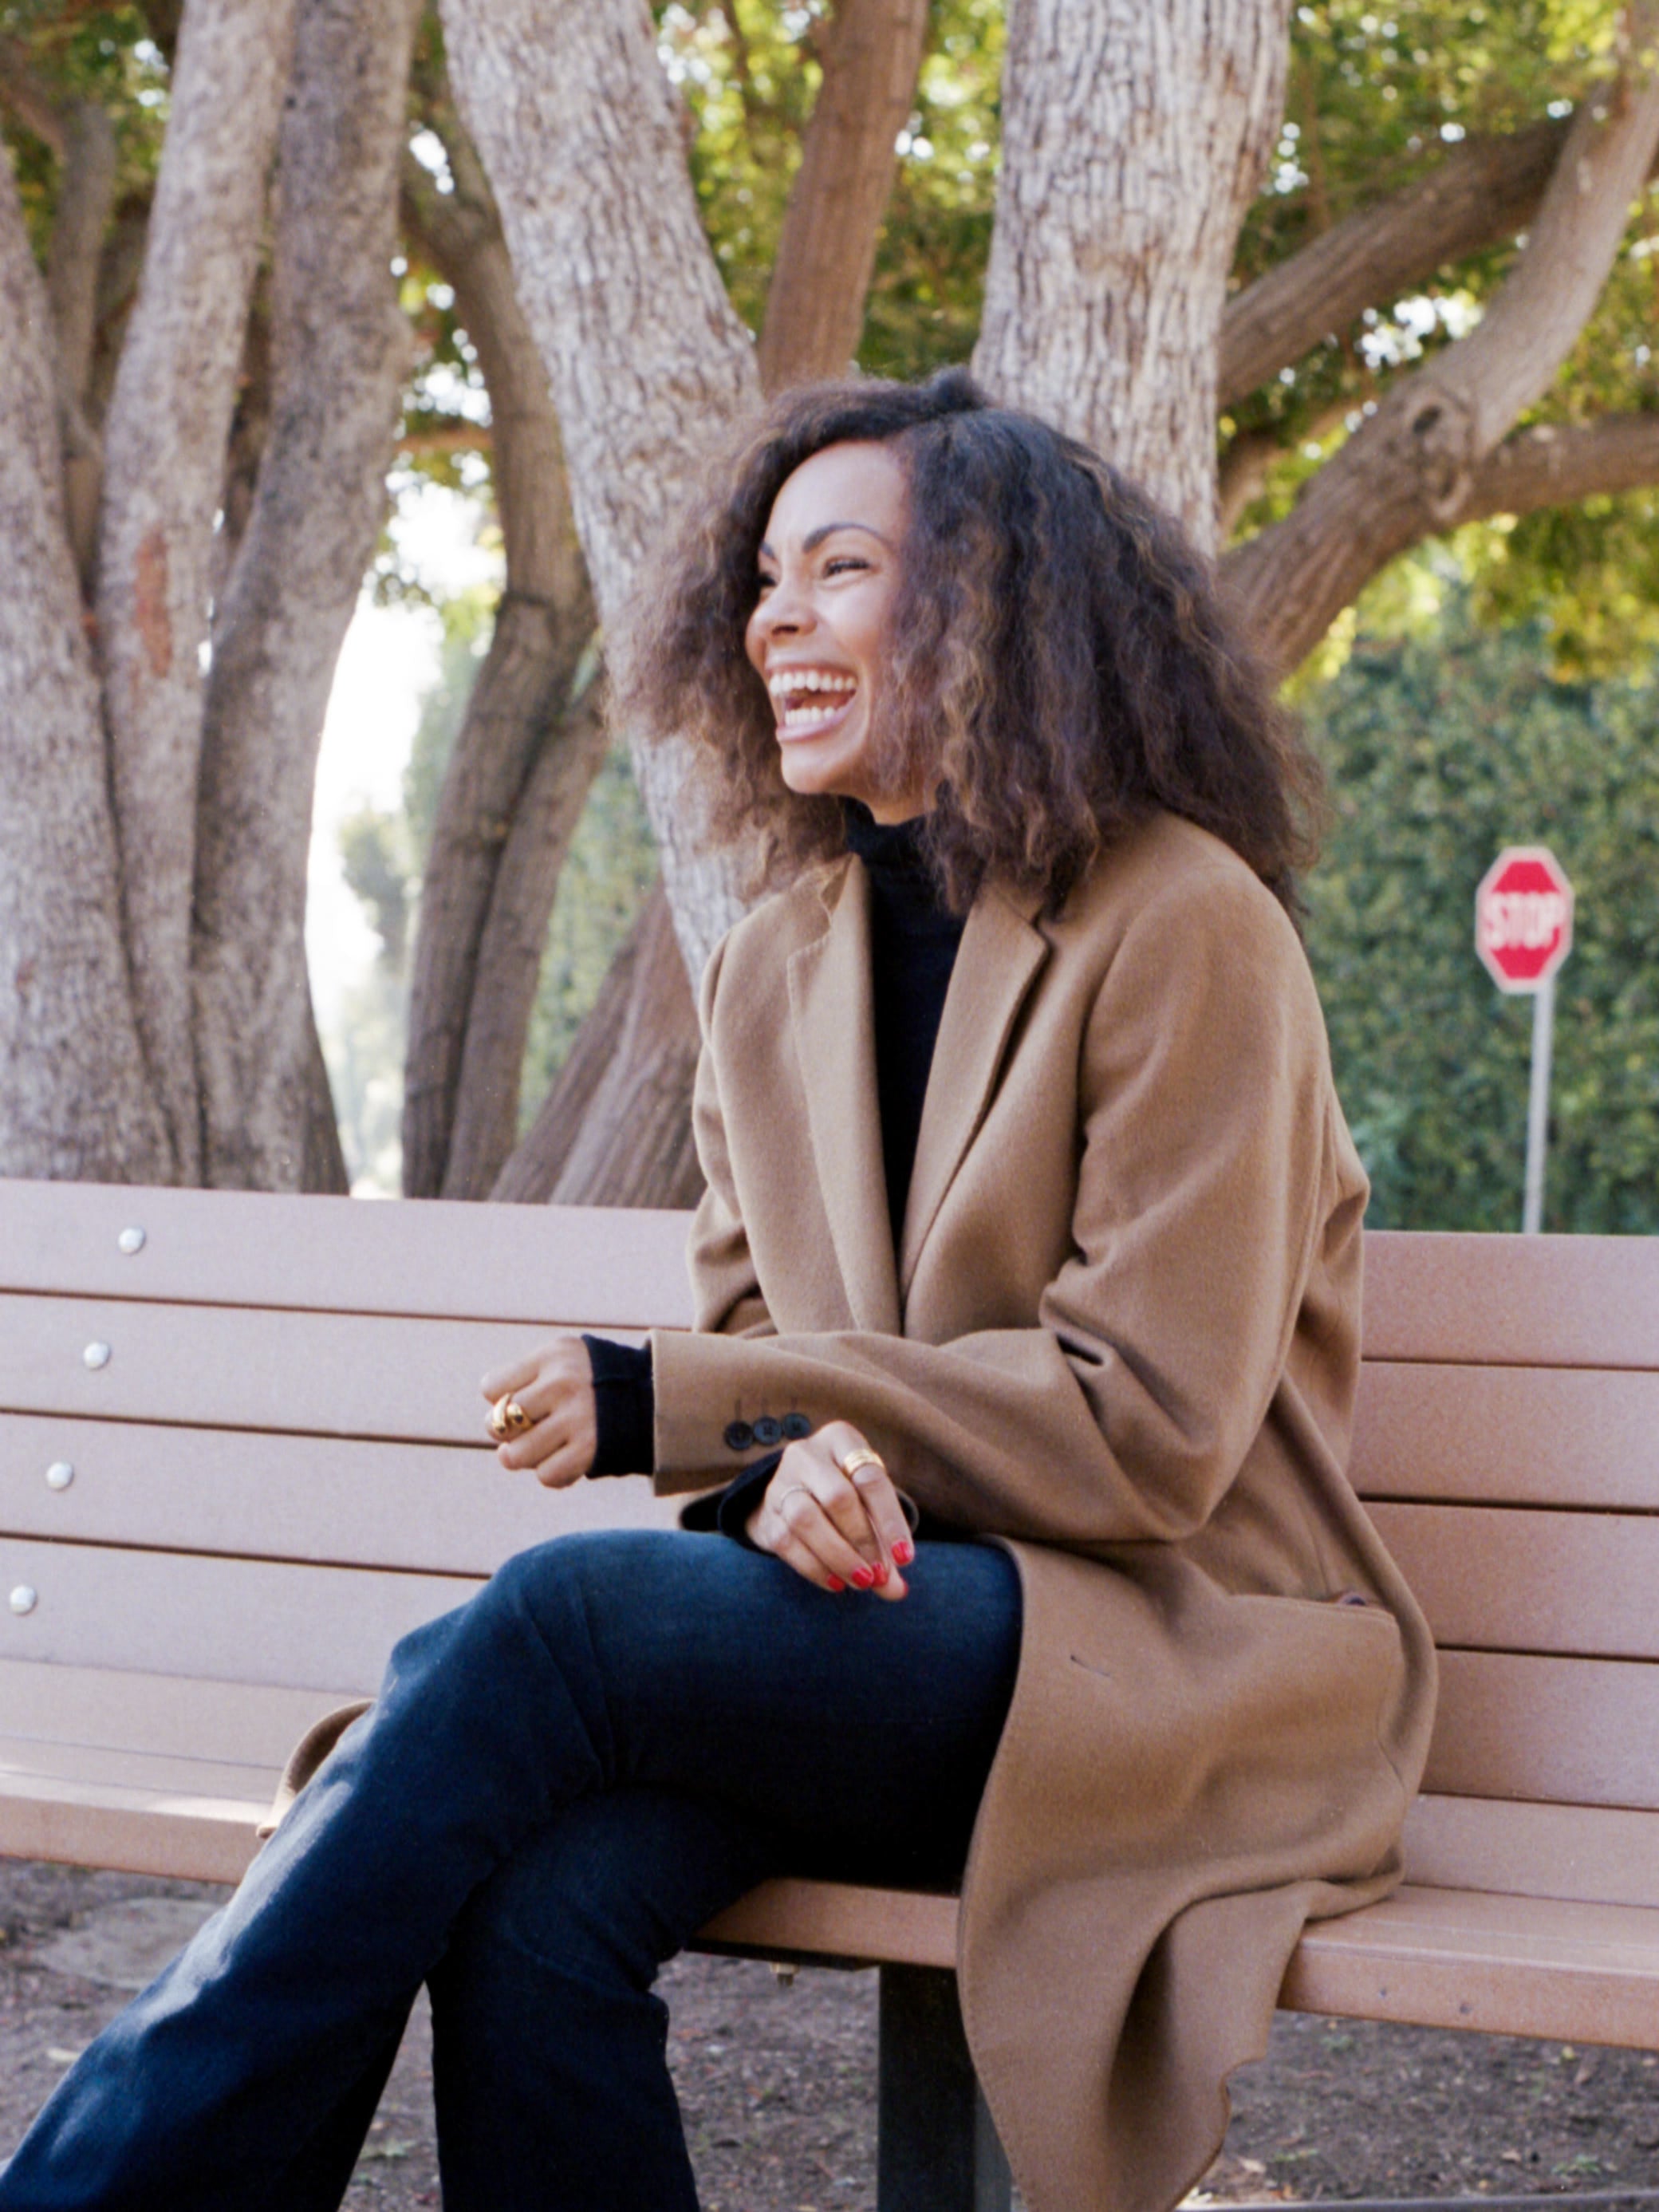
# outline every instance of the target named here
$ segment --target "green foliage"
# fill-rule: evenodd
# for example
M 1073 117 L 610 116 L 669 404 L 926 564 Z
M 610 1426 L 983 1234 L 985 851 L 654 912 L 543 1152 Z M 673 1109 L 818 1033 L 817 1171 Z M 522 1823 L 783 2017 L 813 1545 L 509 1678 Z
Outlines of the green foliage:
M 1287 116 L 1269 180 L 1243 225 L 1233 279 L 1242 287 L 1336 222 L 1425 172 L 1465 137 L 1520 131 L 1547 115 L 1565 118 L 1589 86 L 1607 73 L 1618 7 L 1608 0 L 1322 0 L 1296 9 Z M 1456 535 L 1455 560 L 1486 617 L 1514 623 L 1536 614 L 1549 623 L 1560 673 L 1602 674 L 1659 642 L 1659 568 L 1654 550 L 1654 501 L 1646 492 Z M 1332 332 L 1321 348 L 1234 408 L 1221 423 L 1223 438 L 1270 428 L 1285 450 L 1263 495 L 1240 520 L 1243 537 L 1287 512 L 1303 482 L 1357 425 L 1386 386 L 1470 327 L 1514 263 L 1512 240 L 1433 274 L 1411 295 L 1372 302 L 1357 328 Z M 1595 310 L 1551 390 L 1522 424 L 1659 408 L 1659 377 L 1650 356 L 1659 219 L 1650 193 L 1637 209 L 1626 243 Z
M 1001 0 L 935 0 L 915 111 L 900 142 L 900 168 L 879 244 L 860 360 L 872 373 L 914 377 L 969 354 L 976 334 L 994 191 L 1003 35 Z M 818 56 L 829 10 L 822 0 L 793 6 L 774 0 L 719 0 L 700 8 L 672 3 L 656 8 L 661 53 L 696 124 L 690 162 L 706 228 L 737 311 L 758 332 L 790 186 L 822 73 Z
M 105 106 L 115 126 L 118 159 L 117 199 L 148 198 L 152 187 L 167 118 L 168 70 L 164 58 L 151 39 L 141 9 L 130 3 L 71 9 L 60 0 L 0 0 L 0 39 L 21 57 L 41 91 L 55 103 L 91 99 Z M 26 129 L 15 127 L 3 101 L 0 107 L 33 244 L 44 262 L 56 204 L 58 166 L 48 149 Z
M 1547 842 L 1566 868 L 1577 894 L 1574 949 L 1559 979 L 1546 1225 L 1559 1231 L 1659 1232 L 1659 684 L 1653 677 L 1565 684 L 1553 677 L 1543 626 L 1483 634 L 1455 598 L 1437 638 L 1359 642 L 1340 675 L 1306 704 L 1310 729 L 1330 775 L 1337 817 L 1309 886 L 1309 947 L 1326 1009 L 1339 1089 L 1374 1184 L 1370 1222 L 1386 1227 L 1508 1230 L 1518 1227 L 1522 1190 L 1532 1007 L 1496 991 L 1474 951 L 1474 896 L 1480 877 L 1504 843 Z

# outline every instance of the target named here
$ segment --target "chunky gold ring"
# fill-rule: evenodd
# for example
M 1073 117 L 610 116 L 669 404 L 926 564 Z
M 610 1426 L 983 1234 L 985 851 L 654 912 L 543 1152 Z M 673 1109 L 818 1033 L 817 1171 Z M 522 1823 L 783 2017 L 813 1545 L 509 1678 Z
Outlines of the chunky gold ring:
M 859 1446 L 836 1462 L 840 1471 L 849 1479 L 854 1478 L 858 1471 L 867 1466 L 873 1466 L 886 1473 L 885 1464 L 879 1453 L 866 1446 Z
M 491 1437 L 499 1443 L 526 1433 L 535 1425 L 535 1419 L 509 1393 L 495 1402 L 488 1417 L 487 1425 Z

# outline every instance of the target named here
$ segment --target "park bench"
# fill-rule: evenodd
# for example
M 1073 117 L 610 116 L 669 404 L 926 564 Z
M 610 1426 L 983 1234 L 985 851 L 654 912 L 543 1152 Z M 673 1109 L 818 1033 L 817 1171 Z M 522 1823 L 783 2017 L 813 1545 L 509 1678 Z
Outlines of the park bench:
M 555 1324 L 624 1333 L 687 1321 L 683 1215 L 422 1204 L 0 1182 L 0 1851 L 222 1881 L 240 1875 L 288 1749 L 321 1711 L 373 1688 L 396 1637 L 461 1599 L 508 1553 L 562 1529 L 673 1521 L 643 1480 L 603 1481 L 555 1495 L 501 1471 L 481 1440 L 477 1376 Z M 1407 1831 L 1407 1886 L 1380 1905 L 1309 1929 L 1288 1970 L 1280 2003 L 1317 2013 L 1659 2049 L 1659 1240 L 1376 1235 L 1369 1245 L 1364 1370 L 1354 1457 L 1355 1481 L 1428 1612 L 1442 1654 L 1442 1698 L 1425 1788 Z M 988 2212 L 1008 2203 L 1006 2169 L 969 2067 L 953 1997 L 954 1899 L 781 1881 L 756 1891 L 705 1930 L 706 1946 L 777 1960 L 881 1967 L 878 2193 L 883 2212 Z

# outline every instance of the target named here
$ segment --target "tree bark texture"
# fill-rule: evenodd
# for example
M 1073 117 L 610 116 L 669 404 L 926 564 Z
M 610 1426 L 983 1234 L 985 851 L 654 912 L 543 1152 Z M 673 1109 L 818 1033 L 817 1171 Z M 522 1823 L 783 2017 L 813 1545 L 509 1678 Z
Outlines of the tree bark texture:
M 729 301 L 702 227 L 686 166 L 681 111 L 655 56 L 650 14 L 635 0 L 443 0 L 443 22 L 457 103 L 490 178 L 530 325 L 545 363 L 564 442 L 575 516 L 603 625 L 621 623 L 638 562 L 701 475 L 711 446 L 759 400 L 753 344 Z M 679 944 L 693 973 L 741 910 L 732 861 L 708 852 L 682 756 L 671 744 L 635 750 L 635 769 L 660 853 Z
M 629 1205 L 652 1208 L 694 1205 L 702 1188 L 687 1107 L 700 1044 L 695 1006 L 683 963 L 676 956 L 672 916 L 660 884 L 647 901 L 622 951 L 606 975 L 599 999 L 529 1134 L 509 1160 L 490 1196 L 507 1201 Z
M 203 685 L 215 519 L 281 100 L 289 75 L 295 0 L 192 0 L 179 38 L 139 298 L 130 320 L 106 426 L 96 608 L 129 949 L 140 1033 L 168 1127 L 177 1179 L 196 1182 L 203 1168 L 200 1105 L 191 1039 L 191 920 Z
M 1180 515 L 1201 548 L 1214 544 L 1217 337 L 1240 220 L 1265 168 L 1283 112 L 1289 0 L 1104 0 L 1085 10 L 1071 0 L 1009 0 L 1002 109 L 1003 157 L 975 371 L 994 392 L 1042 415 L 1101 451 Z
M 408 71 L 418 0 L 301 0 L 292 85 L 282 125 L 272 289 L 271 419 L 250 521 L 213 625 L 213 658 L 203 714 L 194 961 L 196 1028 L 205 1124 L 204 1179 L 212 1186 L 291 1189 L 301 1187 L 315 1046 L 303 939 L 307 869 L 317 751 L 336 661 L 383 518 L 409 341 L 391 276 Z
M 1579 424 L 1540 424 L 1518 432 L 1503 442 L 1475 469 L 1459 518 L 1463 522 L 1504 514 L 1525 515 L 1545 507 L 1574 504 L 1596 495 L 1611 495 L 1659 483 L 1659 413 L 1612 415 Z
M 0 1172 L 18 1176 L 168 1180 L 173 1164 L 166 1130 L 146 1073 L 132 1007 L 121 926 L 119 879 L 98 691 L 65 529 L 50 307 L 28 244 L 9 155 L 0 147 L 0 320 L 8 336 L 0 351 L 0 537 L 9 566 L 0 602 L 0 731 L 5 732 L 6 792 L 0 807 Z
M 537 758 L 520 797 L 495 877 L 478 952 L 477 984 L 469 1006 L 453 1127 L 441 1194 L 453 1198 L 488 1198 L 517 1142 L 522 1066 L 538 981 L 558 881 L 589 787 L 605 757 L 609 734 L 597 683 L 563 714 Z M 671 934 L 661 942 L 663 955 L 683 978 L 683 963 Z
M 83 589 L 90 586 L 101 468 L 101 443 L 89 407 L 89 386 L 95 336 L 98 283 L 105 235 L 112 210 L 117 178 L 117 149 L 113 128 L 106 112 L 94 101 L 76 101 L 65 124 L 58 204 L 48 260 L 47 285 L 56 338 L 56 376 L 64 467 L 66 525 Z
M 592 599 L 574 529 L 559 429 L 541 356 L 520 304 L 498 214 L 475 155 L 457 135 L 448 147 L 454 191 L 441 195 L 411 158 L 404 164 L 404 225 L 455 292 L 457 314 L 477 349 L 491 406 L 493 475 L 506 551 L 507 587 L 441 790 L 423 878 L 413 969 L 404 1115 L 404 1186 L 408 1195 L 486 1195 L 514 1139 L 523 1050 L 548 915 L 564 852 L 604 747 L 592 718 L 566 718 L 572 679 L 594 623 Z
M 828 37 L 822 85 L 804 136 L 801 161 L 786 210 L 759 346 L 761 382 L 769 393 L 848 371 L 857 351 L 880 228 L 896 167 L 896 139 L 912 111 L 927 28 L 927 0 L 839 0 Z
M 1649 173 L 1659 141 L 1659 74 L 1646 43 L 1652 24 L 1646 12 L 1634 27 L 1636 52 L 1622 76 L 1580 105 L 1524 249 L 1478 326 L 1393 386 L 1374 414 L 1310 481 L 1292 513 L 1227 556 L 1222 569 L 1261 647 L 1279 668 L 1292 669 L 1369 580 L 1408 545 L 1464 520 L 1482 468 L 1521 412 L 1546 392 L 1594 307 L 1626 228 L 1631 204 Z

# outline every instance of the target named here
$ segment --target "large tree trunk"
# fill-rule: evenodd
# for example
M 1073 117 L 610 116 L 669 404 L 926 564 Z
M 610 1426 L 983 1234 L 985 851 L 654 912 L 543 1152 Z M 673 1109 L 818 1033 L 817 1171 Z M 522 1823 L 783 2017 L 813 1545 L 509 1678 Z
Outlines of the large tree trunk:
M 303 1182 L 316 1052 L 303 939 L 307 862 L 317 750 L 335 663 L 383 517 L 409 340 L 390 277 L 409 60 L 419 0 L 302 0 L 293 86 L 283 124 L 272 295 L 272 415 L 252 517 L 216 620 L 204 725 L 195 953 L 197 1030 L 205 1112 L 207 1181 L 220 1186 L 297 1189 Z
M 681 113 L 656 57 L 649 11 L 630 0 L 444 0 L 442 11 L 452 78 L 464 119 L 489 175 L 530 325 L 546 367 L 564 441 L 575 517 L 603 624 L 620 622 L 640 557 L 698 478 L 712 441 L 759 401 L 754 347 L 729 301 L 702 230 L 686 165 Z M 688 805 L 685 763 L 672 744 L 635 750 L 635 769 L 660 854 L 680 945 L 694 971 L 740 910 L 732 866 L 707 851 L 697 810 Z
M 9 157 L 0 152 L 0 536 L 9 565 L 0 601 L 0 729 L 6 732 L 6 795 L 0 807 L 0 1172 L 21 1176 L 167 1180 L 173 1166 L 167 1133 L 143 1063 L 122 936 L 118 872 L 98 694 L 65 527 L 50 314 L 46 293 L 32 257 Z
M 506 1166 L 491 1195 L 497 1200 L 672 1207 L 694 1204 L 702 1188 L 686 1106 L 700 1049 L 696 1016 L 661 885 L 649 896 L 529 1134 Z
M 561 863 L 604 746 L 592 713 L 567 714 L 574 674 L 593 629 L 593 605 L 571 514 L 562 443 L 542 360 L 520 303 L 499 216 L 471 149 L 453 131 L 447 140 L 454 191 L 442 195 L 410 158 L 405 162 L 403 198 L 405 228 L 454 291 L 458 317 L 475 344 L 491 406 L 493 477 L 506 553 L 507 586 L 443 786 L 424 868 L 412 981 L 403 1127 L 404 1190 L 410 1195 L 486 1196 L 515 1139 L 519 1086 L 539 959 Z
M 566 437 L 576 515 L 605 622 L 619 619 L 641 550 L 695 481 L 709 446 L 757 401 L 755 354 L 732 311 L 702 232 L 687 175 L 679 117 L 653 51 L 648 18 L 623 0 L 538 8 L 531 0 L 447 0 L 446 22 L 456 88 L 489 173 Z M 793 195 L 761 352 L 773 385 L 842 372 L 855 349 L 878 228 L 892 177 L 893 141 L 912 100 L 927 21 L 921 0 L 843 0 L 826 50 L 825 73 Z M 496 1183 L 496 1194 L 582 1197 L 593 1203 L 667 1203 L 652 1193 L 687 1188 L 692 1004 L 686 973 L 659 976 L 652 963 L 668 941 L 659 921 L 631 939 L 536 1128 Z M 666 897 L 686 970 L 694 975 L 739 910 L 732 863 L 706 848 L 681 759 L 670 746 L 635 759 L 663 860 Z M 678 1132 L 669 1152 L 636 1141 L 646 1099 L 653 1115 Z M 577 1141 L 578 1101 L 592 1123 Z
M 1003 98 L 1003 156 L 976 371 L 994 392 L 1036 411 L 1101 451 L 1179 514 L 1201 547 L 1214 544 L 1217 336 L 1240 222 L 1269 157 L 1283 109 L 1290 0 L 1109 0 L 1085 10 L 1069 0 L 1010 0 Z
M 199 1181 L 203 1153 L 200 1100 L 193 1050 L 190 957 L 203 683 L 214 526 L 281 100 L 289 76 L 295 0 L 191 0 L 171 80 L 169 119 L 149 224 L 143 287 L 127 331 L 106 423 L 96 608 L 129 951 L 140 1033 L 169 1133 L 175 1178 Z
M 1476 328 L 1394 385 L 1373 414 L 1307 484 L 1292 514 L 1229 554 L 1223 569 L 1262 648 L 1280 668 L 1292 669 L 1376 574 L 1410 545 L 1474 512 L 1489 461 L 1521 412 L 1547 391 L 1594 308 L 1626 231 L 1632 203 L 1652 165 L 1659 142 L 1659 74 L 1651 49 L 1655 11 L 1644 9 L 1630 27 L 1631 58 L 1620 77 L 1581 103 L 1525 247 Z
M 896 141 L 913 107 L 928 21 L 927 0 L 838 0 L 826 43 L 822 83 L 804 139 L 801 161 L 786 211 L 759 345 L 760 377 L 768 392 L 847 372 L 859 346 L 879 232 L 896 167 Z

